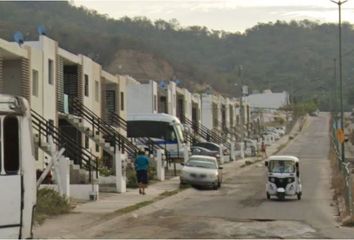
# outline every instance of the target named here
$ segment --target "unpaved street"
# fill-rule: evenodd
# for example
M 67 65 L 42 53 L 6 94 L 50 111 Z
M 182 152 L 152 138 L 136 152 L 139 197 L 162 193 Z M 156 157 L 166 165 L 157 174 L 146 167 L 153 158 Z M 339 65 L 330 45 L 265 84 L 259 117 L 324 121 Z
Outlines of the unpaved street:
M 223 186 L 218 191 L 210 190 L 201 190 L 190 188 L 176 195 L 129 214 L 106 221 L 79 232 L 65 237 L 104 238 L 354 238 L 354 228 L 339 227 L 336 221 L 336 208 L 331 206 L 332 194 L 330 188 L 330 174 L 329 161 L 327 157 L 329 149 L 328 128 L 328 115 L 321 115 L 320 117 L 310 118 L 301 135 L 297 136 L 281 153 L 296 155 L 301 159 L 301 171 L 303 186 L 303 199 L 299 201 L 294 198 L 284 201 L 266 200 L 265 193 L 265 171 L 262 163 L 257 163 L 249 167 L 235 170 L 235 174 L 224 182 Z

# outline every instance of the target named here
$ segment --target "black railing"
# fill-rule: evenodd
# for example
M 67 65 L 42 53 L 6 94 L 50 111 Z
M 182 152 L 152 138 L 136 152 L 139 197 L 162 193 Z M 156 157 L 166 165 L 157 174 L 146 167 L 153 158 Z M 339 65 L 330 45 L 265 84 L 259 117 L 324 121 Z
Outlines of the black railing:
M 121 117 L 117 114 L 113 112 L 110 112 L 109 115 L 109 120 L 113 125 L 126 131 L 127 131 L 127 125 L 126 120 Z
M 224 142 L 224 138 L 220 135 L 214 130 L 211 130 L 206 127 L 200 123 L 195 121 L 193 121 L 184 116 L 182 116 L 182 117 L 184 121 L 183 122 L 193 129 L 194 134 L 195 134 L 208 141 L 220 144 Z
M 104 139 L 112 144 L 114 148 L 114 152 L 117 150 L 115 146 L 118 146 L 119 150 L 123 153 L 127 152 L 130 157 L 134 157 L 140 149 L 127 138 L 114 129 L 111 125 L 106 122 L 85 106 L 77 99 L 72 99 L 69 103 L 74 113 L 81 117 L 91 125 L 91 129 L 94 134 L 97 131 L 102 134 Z
M 48 139 L 51 135 L 53 142 L 57 146 L 58 150 L 64 147 L 65 149 L 64 156 L 73 159 L 74 163 L 80 165 L 80 167 L 89 171 L 89 181 L 91 182 L 92 178 L 91 177 L 92 170 L 94 170 L 96 174 L 96 178 L 98 178 L 98 160 L 96 156 L 76 142 L 69 136 L 67 136 L 64 132 L 59 130 L 58 128 L 54 126 L 47 120 L 39 114 L 33 110 L 31 110 L 32 124 L 33 129 L 37 131 L 38 135 L 38 143 L 40 147 L 42 143 L 42 138 Z

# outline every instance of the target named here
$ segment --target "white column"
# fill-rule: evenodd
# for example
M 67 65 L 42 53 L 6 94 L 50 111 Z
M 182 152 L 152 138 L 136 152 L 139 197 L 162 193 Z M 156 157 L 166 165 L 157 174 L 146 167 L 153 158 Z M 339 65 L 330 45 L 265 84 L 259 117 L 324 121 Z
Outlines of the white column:
M 236 160 L 235 143 L 235 142 L 232 141 L 231 143 L 230 156 L 231 159 L 229 160 L 234 161 Z
M 61 196 L 64 196 L 63 186 L 62 185 L 63 181 L 61 180 L 61 176 L 59 162 L 60 164 L 59 159 L 60 161 L 62 157 L 57 151 L 55 144 L 54 144 L 52 136 L 49 136 L 48 139 L 48 143 L 50 146 L 50 148 L 51 162 L 47 165 L 50 166 L 52 165 L 54 169 L 54 176 L 56 183 L 58 187 L 58 191 Z
M 122 167 L 126 165 L 124 163 L 125 159 L 125 155 L 120 152 L 118 146 L 116 146 L 117 151 L 116 152 L 114 157 L 115 159 L 115 163 L 116 181 L 116 189 L 118 193 L 122 193 L 126 192 L 126 178 L 125 174 L 126 170 L 125 167 L 124 168 Z
M 189 144 L 189 142 L 185 144 L 184 147 L 184 161 L 186 164 L 187 160 L 188 162 L 189 156 L 190 142 Z
M 241 142 L 240 145 L 240 151 L 241 159 L 244 159 L 245 156 L 244 151 L 244 142 Z
M 165 180 L 165 171 L 163 162 L 163 158 L 162 149 L 158 149 L 157 152 L 156 161 L 157 159 L 157 167 L 156 165 L 157 171 L 157 176 L 158 180 L 163 181 Z
M 63 195 L 64 196 L 68 198 L 70 197 L 70 166 L 69 159 L 64 157 L 65 156 L 61 156 L 58 163 L 58 167 L 60 176 L 58 184 L 58 186 L 59 184 Z

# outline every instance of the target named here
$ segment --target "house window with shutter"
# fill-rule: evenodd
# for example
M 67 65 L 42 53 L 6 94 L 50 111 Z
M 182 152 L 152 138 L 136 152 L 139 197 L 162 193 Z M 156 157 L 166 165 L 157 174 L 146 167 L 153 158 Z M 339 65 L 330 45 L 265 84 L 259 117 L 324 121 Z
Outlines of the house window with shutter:
M 121 111 L 124 111 L 124 93 L 122 92 L 121 91 L 120 96 L 121 100 L 120 98 L 121 102 L 120 100 L 121 106 Z
M 84 93 L 87 98 L 89 95 L 89 78 L 87 74 L 85 74 L 84 77 L 84 85 L 85 83 L 84 88 Z
M 32 70 L 32 95 L 38 97 L 38 71 L 36 70 Z
M 97 81 L 95 81 L 95 101 L 98 102 L 99 102 L 99 82 Z
M 53 60 L 49 59 L 48 62 L 48 83 L 51 85 L 53 85 L 54 81 L 54 73 Z

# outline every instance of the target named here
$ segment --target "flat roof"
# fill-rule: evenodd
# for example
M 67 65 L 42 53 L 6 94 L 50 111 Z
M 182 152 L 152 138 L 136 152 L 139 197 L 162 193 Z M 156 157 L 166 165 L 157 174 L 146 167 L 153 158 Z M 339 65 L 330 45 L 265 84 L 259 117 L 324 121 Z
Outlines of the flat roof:
M 296 157 L 291 155 L 273 155 L 275 156 L 270 156 L 267 160 L 267 161 L 274 160 L 289 160 L 297 162 L 300 160 Z
M 163 113 L 150 113 L 148 114 L 128 114 L 127 119 L 127 121 L 156 121 L 167 122 L 171 122 L 173 121 L 177 123 L 180 123 L 179 119 L 175 116 Z
M 17 43 L 13 42 L 9 42 L 5 40 L 1 39 L 0 40 L 0 54 L 5 60 L 8 59 L 12 60 L 10 59 L 28 58 L 28 52 L 25 48 L 18 45 Z

